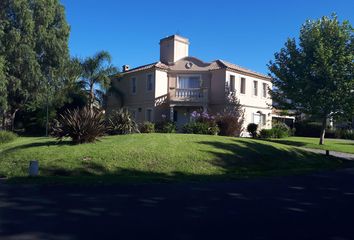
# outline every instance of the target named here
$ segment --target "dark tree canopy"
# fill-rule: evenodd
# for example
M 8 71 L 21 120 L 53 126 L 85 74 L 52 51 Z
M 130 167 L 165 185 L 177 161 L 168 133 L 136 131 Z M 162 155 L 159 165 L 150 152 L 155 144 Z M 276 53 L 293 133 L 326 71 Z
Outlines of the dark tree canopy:
M 302 26 L 298 43 L 293 39 L 288 39 L 284 46 L 279 52 L 275 54 L 275 60 L 270 62 L 268 66 L 272 74 L 274 90 L 270 92 L 274 101 L 278 103 L 280 108 L 289 109 L 295 109 L 303 113 L 314 115 L 322 119 L 323 123 L 320 144 L 322 144 L 325 132 L 326 122 L 327 118 L 343 115 L 350 115 L 354 113 L 354 35 L 352 26 L 346 21 L 340 23 L 336 15 L 330 17 L 324 17 L 315 21 L 308 21 Z
M 17 111 L 26 107 L 34 107 L 40 103 L 48 92 L 48 88 L 56 85 L 57 77 L 69 56 L 68 43 L 69 34 L 70 30 L 65 18 L 64 7 L 60 4 L 58 0 L 0 0 L 0 80 L 2 81 L 0 85 L 0 93 L 3 86 L 6 85 L 8 95 L 6 103 L 8 109 L 12 115 Z M 50 76 L 52 80 L 50 85 L 47 83 Z M 1 77 L 1 69 L 4 77 Z

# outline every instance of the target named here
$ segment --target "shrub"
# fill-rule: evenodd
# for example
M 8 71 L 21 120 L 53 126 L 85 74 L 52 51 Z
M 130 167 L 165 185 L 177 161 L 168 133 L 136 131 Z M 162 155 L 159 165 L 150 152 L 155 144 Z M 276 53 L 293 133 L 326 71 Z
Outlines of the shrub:
M 147 121 L 143 122 L 141 125 L 140 123 L 139 129 L 141 133 L 154 133 L 155 131 L 155 124 L 151 122 Z
M 138 132 L 138 127 L 136 123 L 132 117 L 131 116 L 127 109 L 121 109 L 113 111 L 112 112 L 109 116 L 107 121 L 108 129 L 109 134 L 115 135 L 116 134 L 128 134 Z
M 242 106 L 236 96 L 235 92 L 230 92 L 232 93 L 226 93 L 225 98 L 225 106 L 222 112 L 218 114 L 217 119 L 217 123 L 220 130 L 220 135 L 229 136 L 240 136 L 242 131 L 243 131 L 244 117 L 244 111 Z
M 282 138 L 287 137 L 291 135 L 292 131 L 285 123 L 280 123 L 280 122 L 274 124 L 272 129 L 262 129 L 259 134 L 259 137 L 262 138 L 266 139 L 271 138 Z
M 217 135 L 220 131 L 215 118 L 214 116 L 209 114 L 205 111 L 201 112 L 194 111 L 191 115 L 191 122 L 187 123 L 183 128 L 182 131 L 185 133 L 204 134 L 213 135 Z
M 105 125 L 105 121 L 103 112 L 97 109 L 90 109 L 89 106 L 81 109 L 67 110 L 62 114 L 59 117 L 55 122 L 52 132 L 52 135 L 56 137 L 61 140 L 64 138 L 69 137 L 71 138 L 74 144 L 79 144 L 93 142 L 105 134 L 106 129 Z
M 273 138 L 280 138 L 289 137 L 291 134 L 291 129 L 284 123 L 279 122 L 275 124 L 274 124 L 272 129 L 273 133 Z
M 262 129 L 259 134 L 259 137 L 263 139 L 266 139 L 273 138 L 274 134 L 273 135 L 273 130 L 271 129 Z
M 300 122 L 295 122 L 295 130 L 296 128 L 295 134 L 296 136 L 311 137 L 319 137 L 321 132 L 321 125 L 323 125 L 319 122 L 314 122 L 302 121 Z M 335 133 L 334 131 L 330 129 L 326 129 L 325 137 L 327 138 L 331 138 L 335 137 Z
M 216 125 L 209 126 L 209 132 L 208 130 L 209 133 L 207 134 L 212 135 L 218 135 L 220 131 L 219 127 L 215 124 Z
M 243 118 L 240 119 L 240 117 L 234 115 L 228 114 L 224 114 L 226 115 L 218 115 L 217 118 L 217 124 L 220 130 L 220 135 L 225 136 L 234 136 L 239 137 L 243 129 L 242 125 L 243 123 Z
M 8 143 L 14 141 L 17 137 L 17 135 L 15 133 L 7 131 L 0 130 L 0 144 Z
M 163 121 L 156 123 L 155 126 L 156 132 L 163 133 L 175 133 L 176 131 L 176 126 L 174 122 L 168 121 L 167 120 L 163 120 Z
M 258 125 L 254 123 L 250 123 L 249 125 L 248 123 L 247 130 L 251 135 L 253 138 L 256 138 L 257 134 Z
M 345 139 L 349 139 L 354 140 L 354 130 L 344 129 L 338 129 L 336 130 L 335 131 L 335 137 L 338 138 Z
M 219 131 L 219 128 L 215 125 L 210 126 L 209 123 L 205 122 L 199 122 L 191 121 L 183 126 L 183 131 L 184 133 L 195 134 L 202 134 L 213 135 L 217 135 Z

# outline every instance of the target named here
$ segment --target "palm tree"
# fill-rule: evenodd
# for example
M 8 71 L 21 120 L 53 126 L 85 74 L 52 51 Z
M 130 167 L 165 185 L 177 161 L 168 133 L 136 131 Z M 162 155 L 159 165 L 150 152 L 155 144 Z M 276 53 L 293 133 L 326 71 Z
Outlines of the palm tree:
M 111 65 L 111 57 L 109 53 L 105 51 L 102 51 L 91 57 L 86 58 L 82 63 L 83 74 L 82 75 L 82 79 L 80 83 L 84 85 L 85 88 L 88 92 L 88 102 L 90 109 L 92 109 L 95 101 L 97 100 L 97 96 L 101 94 L 102 90 L 109 88 L 111 84 L 111 75 L 115 74 L 119 71 L 115 67 Z

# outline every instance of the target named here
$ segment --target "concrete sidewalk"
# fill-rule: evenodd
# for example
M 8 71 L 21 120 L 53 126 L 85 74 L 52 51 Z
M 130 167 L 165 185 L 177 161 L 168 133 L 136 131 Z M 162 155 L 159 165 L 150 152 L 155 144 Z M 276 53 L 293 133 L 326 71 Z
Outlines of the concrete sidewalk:
M 342 158 L 347 160 L 354 161 L 354 154 L 339 152 L 333 151 L 329 151 L 329 155 L 340 158 Z M 326 150 L 316 149 L 300 147 L 297 147 L 297 148 L 310 152 L 322 154 L 326 154 Z

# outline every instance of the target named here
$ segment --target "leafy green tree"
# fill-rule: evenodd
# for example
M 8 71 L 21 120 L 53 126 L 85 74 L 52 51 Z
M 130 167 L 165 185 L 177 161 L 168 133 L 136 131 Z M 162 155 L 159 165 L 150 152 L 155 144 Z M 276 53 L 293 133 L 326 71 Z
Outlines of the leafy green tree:
M 0 0 L 0 55 L 5 61 L 4 74 L 6 79 L 7 97 L 7 109 L 11 117 L 12 129 L 17 111 L 29 108 L 33 108 L 37 107 L 47 100 L 51 88 L 55 88 L 59 78 L 60 72 L 68 58 L 69 54 L 68 47 L 68 39 L 70 30 L 65 18 L 64 8 L 58 0 Z
M 91 57 L 86 58 L 82 63 L 83 73 L 81 83 L 85 88 L 88 92 L 88 100 L 90 109 L 92 109 L 94 105 L 95 101 L 101 99 L 104 94 L 104 90 L 109 88 L 111 85 L 111 75 L 116 74 L 117 70 L 111 63 L 111 56 L 107 51 L 102 51 Z
M 295 109 L 301 112 L 319 117 L 322 121 L 322 127 L 319 144 L 324 144 L 325 131 L 328 119 L 337 117 L 343 115 L 353 113 L 354 103 L 354 39 L 353 28 L 348 21 L 339 22 L 336 15 L 332 15 L 332 17 L 324 17 L 315 21 L 308 21 L 302 26 L 298 43 L 293 39 L 288 39 L 283 48 L 277 53 L 275 53 L 275 60 L 270 62 L 268 66 L 272 74 L 274 90 L 270 92 L 274 100 L 278 103 L 281 108 L 288 109 Z
M 0 116 L 2 117 L 1 121 L 1 125 L 3 129 L 5 125 L 5 114 L 7 106 L 7 90 L 6 88 L 7 84 L 5 76 L 4 62 L 5 63 L 4 59 L 0 56 Z

